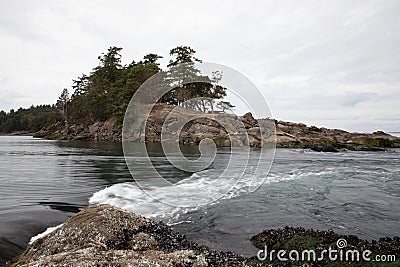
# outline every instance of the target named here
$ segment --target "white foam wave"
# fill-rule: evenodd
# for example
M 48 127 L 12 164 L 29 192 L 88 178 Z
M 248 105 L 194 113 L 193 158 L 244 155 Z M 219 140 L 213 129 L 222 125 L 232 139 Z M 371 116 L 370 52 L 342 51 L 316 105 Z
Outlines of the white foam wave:
M 138 185 L 133 182 L 131 183 L 122 183 L 113 185 L 95 193 L 88 201 L 92 204 L 108 204 L 132 211 L 141 215 L 155 219 L 159 219 L 169 224 L 181 223 L 180 220 L 181 214 L 186 214 L 195 211 L 201 207 L 202 202 L 196 207 L 177 207 L 166 204 L 170 198 L 176 197 L 176 192 L 159 187 L 145 188 L 152 191 L 150 196 L 146 191 L 141 189 Z M 211 190 L 218 190 L 218 188 L 210 188 L 210 183 L 213 182 L 213 176 L 218 175 L 214 170 L 206 170 L 194 174 L 188 179 L 181 181 L 176 184 L 175 190 L 179 190 L 181 195 L 184 191 L 184 199 L 181 201 L 191 201 L 194 195 L 204 197 L 205 201 L 209 201 L 208 196 L 212 195 Z M 309 172 L 295 171 L 294 173 L 281 175 L 275 174 L 270 174 L 264 183 L 273 183 L 297 179 L 310 176 L 318 176 L 330 174 L 334 171 L 332 170 L 317 172 Z M 217 203 L 221 200 L 230 199 L 245 194 L 249 193 L 249 186 L 252 182 L 252 177 L 244 175 L 233 187 L 230 191 L 219 200 L 214 200 L 211 205 Z M 220 181 L 221 186 L 225 181 Z M 151 197 L 157 195 L 157 199 Z
M 113 185 L 95 193 L 93 195 L 89 200 L 89 204 L 107 204 L 130 210 L 147 217 L 174 222 L 179 218 L 179 214 L 191 212 L 196 210 L 200 207 L 176 207 L 166 204 L 170 198 L 174 198 L 175 196 L 174 191 L 166 190 L 160 187 L 145 188 L 152 191 L 152 196 L 133 182 L 131 183 L 122 183 Z M 208 195 L 213 195 L 209 191 L 210 189 L 208 185 L 210 182 L 207 177 L 209 177 L 207 170 L 192 175 L 189 180 L 183 181 L 177 183 L 176 190 L 180 190 L 180 192 L 185 192 L 183 201 L 191 201 L 194 195 L 198 196 L 203 194 L 205 199 L 206 199 Z M 153 196 L 157 196 L 157 199 L 153 198 Z
M 29 245 L 36 241 L 36 240 L 41 238 L 49 234 L 59 228 L 63 226 L 65 224 L 62 224 L 52 227 L 47 228 L 44 232 L 40 233 L 35 236 L 32 237 L 29 242 Z

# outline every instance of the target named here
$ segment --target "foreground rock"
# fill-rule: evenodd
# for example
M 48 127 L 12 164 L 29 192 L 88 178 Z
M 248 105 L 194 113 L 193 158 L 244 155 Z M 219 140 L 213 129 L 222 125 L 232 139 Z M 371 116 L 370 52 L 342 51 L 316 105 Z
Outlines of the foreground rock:
M 101 205 L 88 208 L 71 217 L 63 226 L 31 244 L 10 266 L 225 266 L 244 265 L 245 259 L 233 253 L 214 251 L 187 240 L 184 236 L 171 230 L 172 229 L 161 222 L 157 223 L 151 220 L 127 211 L 107 205 Z
M 295 250 L 300 251 L 313 249 L 318 253 L 329 247 L 336 249 L 336 241 L 344 238 L 347 242 L 346 249 L 356 249 L 361 252 L 367 249 L 372 252 L 371 258 L 375 255 L 395 255 L 395 261 L 369 265 L 366 261 L 349 262 L 324 260 L 320 261 L 280 261 L 275 257 L 271 260 L 261 260 L 255 256 L 250 258 L 245 258 L 231 252 L 216 251 L 187 240 L 183 235 L 176 232 L 161 222 L 157 223 L 152 220 L 130 212 L 107 205 L 102 205 L 88 208 L 71 217 L 65 224 L 49 234 L 35 241 L 19 256 L 9 265 L 14 266 L 327 266 L 400 266 L 400 237 L 382 238 L 377 241 L 366 241 L 352 235 L 339 235 L 331 231 L 308 230 L 300 227 L 287 227 L 279 229 L 268 229 L 250 239 L 254 245 L 262 251 L 267 247 L 269 251 L 276 250 Z

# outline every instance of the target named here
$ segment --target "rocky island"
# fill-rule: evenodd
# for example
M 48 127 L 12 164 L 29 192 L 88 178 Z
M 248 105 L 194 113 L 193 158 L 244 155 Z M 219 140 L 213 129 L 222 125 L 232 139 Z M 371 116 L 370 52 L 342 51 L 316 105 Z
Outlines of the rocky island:
M 273 125 L 276 130 L 276 145 L 281 148 L 298 148 L 329 152 L 344 150 L 380 150 L 400 147 L 400 138 L 389 135 L 381 131 L 377 131 L 371 134 L 351 133 L 342 130 L 321 128 L 300 123 L 285 122 L 266 118 L 254 118 L 250 112 L 240 116 L 232 116 L 224 111 L 234 108 L 233 104 L 226 100 L 228 89 L 220 85 L 223 74 L 217 70 L 210 76 L 202 76 L 201 71 L 195 68 L 194 63 L 202 61 L 195 57 L 196 50 L 186 46 L 179 46 L 170 50 L 170 62 L 164 71 L 158 61 L 162 57 L 156 54 L 147 54 L 140 60 L 134 60 L 130 65 L 122 65 L 121 60 L 121 48 L 113 46 L 98 57 L 99 61 L 98 66 L 94 67 L 89 74 L 85 74 L 73 80 L 72 95 L 66 87 L 55 104 L 33 106 L 7 112 L 0 111 L 0 134 L 32 134 L 36 137 L 51 139 L 76 140 L 121 141 L 125 114 L 132 98 L 149 78 L 160 73 L 169 73 L 161 83 L 180 84 L 167 93 L 156 97 L 157 86 L 148 94 L 143 95 L 144 101 L 155 105 L 148 118 L 138 118 L 146 121 L 146 130 L 145 142 L 159 142 L 162 127 L 171 125 L 171 121 L 165 121 L 170 111 L 176 109 L 176 121 L 196 113 L 202 113 L 202 117 L 187 124 L 180 133 L 179 141 L 183 143 L 197 143 L 204 138 L 213 139 L 218 146 L 230 146 L 231 142 L 227 135 L 227 130 L 215 121 L 221 120 L 231 124 L 242 124 L 246 132 L 239 133 L 240 137 L 235 140 L 233 145 L 249 145 L 253 147 L 262 147 L 266 136 L 261 136 L 263 125 Z M 181 64 L 189 66 L 186 71 L 195 77 L 202 77 L 203 82 L 182 84 L 181 77 L 173 75 Z M 189 110 L 185 104 L 190 100 L 195 102 Z M 267 139 L 275 135 L 267 132 Z M 247 135 L 247 141 L 243 140 L 243 134 Z
M 276 144 L 278 148 L 293 148 L 310 149 L 315 151 L 330 152 L 334 152 L 345 150 L 380 151 L 389 148 L 400 148 L 400 138 L 388 134 L 381 131 L 377 131 L 371 134 L 361 133 L 351 133 L 343 130 L 335 129 L 320 128 L 315 126 L 308 126 L 302 123 L 297 123 L 273 120 L 269 119 L 255 119 L 251 113 L 247 113 L 239 117 L 239 119 L 246 129 L 249 141 L 249 145 L 253 147 L 261 147 L 264 139 L 261 135 L 259 121 L 269 125 L 273 123 L 276 130 Z M 90 125 L 80 124 L 73 124 L 64 128 L 62 123 L 55 124 L 50 127 L 44 128 L 33 135 L 39 137 L 51 139 L 76 140 L 115 141 L 122 141 L 122 125 L 118 124 L 116 116 L 105 121 L 99 122 Z M 238 119 L 235 115 L 216 113 L 218 114 L 203 114 L 201 119 L 193 120 L 185 126 L 180 134 L 180 141 L 183 143 L 192 143 L 197 144 L 204 138 L 212 138 L 219 146 L 230 146 L 228 134 L 222 125 L 217 122 L 219 120 L 235 123 Z M 146 142 L 159 142 L 163 125 L 168 125 L 165 120 L 171 111 L 175 110 L 175 120 L 183 119 L 187 116 L 197 112 L 187 109 L 164 104 L 155 105 L 147 120 L 145 138 Z

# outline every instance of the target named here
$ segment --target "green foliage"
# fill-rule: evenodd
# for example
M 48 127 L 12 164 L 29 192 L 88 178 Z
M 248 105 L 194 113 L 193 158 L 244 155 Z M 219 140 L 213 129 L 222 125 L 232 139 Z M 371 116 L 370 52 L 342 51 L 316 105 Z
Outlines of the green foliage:
M 168 67 L 177 66 L 178 64 L 187 63 L 201 62 L 202 61 L 193 56 L 196 52 L 195 50 L 187 46 L 180 46 L 170 50 L 170 56 L 174 57 L 169 62 Z
M 195 66 L 195 62 L 202 62 L 193 55 L 197 52 L 193 49 L 186 46 L 182 46 L 174 48 L 170 52 L 170 56 L 174 57 L 169 61 L 168 68 L 169 66 L 168 74 L 165 81 L 175 88 L 163 97 L 162 102 L 172 105 L 181 105 L 186 108 L 190 108 L 205 112 L 214 110 L 215 99 L 220 99 L 226 96 L 226 89 L 217 83 L 222 79 L 222 73 L 218 71 L 212 72 L 212 77 L 202 76 L 200 71 Z M 193 77 L 196 77 L 196 81 L 192 81 Z M 192 101 L 187 100 L 196 99 Z
M 12 110 L 7 113 L 3 111 L 0 111 L 0 133 L 9 133 L 17 131 L 21 131 L 34 132 L 38 131 L 44 127 L 51 124 L 55 123 L 61 119 L 61 115 L 57 108 L 53 105 L 41 105 L 37 106 L 32 106 L 26 109 L 21 108 L 16 111 Z
M 224 113 L 227 109 L 228 110 L 235 107 L 236 106 L 232 105 L 229 101 L 220 101 L 217 105 L 217 107 L 223 111 Z
M 143 82 L 161 70 L 160 69 L 157 60 L 162 57 L 155 54 L 149 54 L 145 56 L 143 61 L 137 62 L 133 62 L 128 65 L 122 65 L 120 52 L 123 48 L 115 47 L 110 47 L 107 53 L 103 53 L 98 57 L 99 61 L 99 65 L 93 69 L 90 75 L 83 75 L 74 81 L 72 88 L 75 90 L 72 96 L 69 111 L 70 121 L 77 124 L 91 124 L 97 121 L 104 121 L 113 116 L 122 117 L 129 102 L 133 95 Z
M 283 242 L 281 243 L 279 242 L 272 248 L 277 250 L 282 249 L 289 250 L 301 248 L 308 249 L 315 249 L 318 244 L 322 242 L 322 240 L 321 239 L 309 236 L 298 235 L 296 234 L 290 239 Z
M 64 120 L 66 127 L 68 124 L 68 109 L 70 101 L 70 97 L 69 94 L 68 89 L 64 88 L 58 100 L 57 101 L 56 106 L 60 112 Z
M 371 138 L 366 140 L 366 145 L 376 147 L 392 147 L 392 143 L 391 140 L 387 139 L 379 138 Z
M 400 148 L 400 139 L 395 139 L 397 140 L 393 140 L 392 143 L 392 147 L 399 148 Z
M 145 55 L 143 59 L 138 62 L 133 61 L 126 66 L 121 63 L 121 52 L 122 48 L 113 46 L 99 56 L 99 64 L 88 74 L 83 74 L 72 82 L 72 96 L 69 95 L 68 89 L 63 90 L 55 106 L 40 106 L 27 109 L 21 109 L 16 112 L 12 110 L 8 113 L 0 112 L 0 132 L 7 132 L 24 130 L 29 131 L 37 131 L 44 127 L 60 122 L 58 127 L 67 127 L 74 124 L 89 125 L 99 121 L 104 121 L 112 117 L 117 117 L 118 125 L 122 125 L 123 118 L 127 107 L 133 95 L 142 84 L 152 76 L 161 71 L 158 60 L 163 57 L 152 53 Z M 193 103 L 192 107 L 202 111 L 213 110 L 214 100 L 226 96 L 226 89 L 217 84 L 222 77 L 222 73 L 217 72 L 213 73 L 213 77 L 200 76 L 200 71 L 195 68 L 195 62 L 202 62 L 194 56 L 195 50 L 186 46 L 179 46 L 170 51 L 171 60 L 168 66 L 168 75 L 160 82 L 177 87 L 176 89 L 162 97 L 161 102 L 173 105 L 179 105 L 189 99 L 200 97 L 204 99 Z M 154 94 L 148 96 L 149 102 L 153 103 L 161 97 L 157 95 L 157 90 L 154 90 Z M 186 77 L 198 76 L 202 82 L 188 82 Z M 180 67 L 181 62 L 186 64 L 184 68 Z

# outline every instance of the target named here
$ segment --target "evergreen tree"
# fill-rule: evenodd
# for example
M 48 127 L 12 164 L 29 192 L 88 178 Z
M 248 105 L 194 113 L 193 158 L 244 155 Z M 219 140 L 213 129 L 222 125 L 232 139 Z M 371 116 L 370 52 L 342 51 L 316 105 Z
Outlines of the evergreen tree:
M 155 74 L 163 71 L 158 61 L 162 57 L 153 53 L 147 54 L 139 62 L 133 61 L 127 65 L 123 65 L 121 61 L 121 47 L 112 46 L 98 57 L 100 63 L 88 74 L 83 74 L 72 82 L 72 96 L 65 87 L 55 105 L 45 105 L 33 106 L 27 109 L 10 110 L 8 113 L 0 111 L 0 132 L 25 131 L 36 131 L 62 121 L 66 126 L 74 124 L 90 125 L 98 121 L 104 121 L 112 117 L 117 117 L 121 126 L 127 106 L 133 95 L 143 83 Z M 188 46 L 179 46 L 170 51 L 171 60 L 168 65 L 168 73 L 164 78 L 159 75 L 154 85 L 154 91 L 150 90 L 143 100 L 153 103 L 160 98 L 159 94 L 160 90 L 155 86 L 173 85 L 175 89 L 162 97 L 161 102 L 173 105 L 181 105 L 185 102 L 185 107 L 205 112 L 213 111 L 215 99 L 220 99 L 226 95 L 226 89 L 218 84 L 222 77 L 222 73 L 214 72 L 211 77 L 203 76 L 195 66 L 195 62 L 201 62 L 195 55 L 196 51 Z M 204 99 L 191 102 L 187 100 L 201 97 Z M 193 82 L 193 76 L 201 82 Z
M 217 105 L 218 108 L 222 110 L 222 112 L 226 112 L 225 111 L 235 107 L 236 106 L 232 105 L 229 101 L 220 101 Z
M 56 106 L 59 110 L 61 114 L 64 119 L 65 125 L 67 128 L 68 124 L 68 107 L 70 100 L 68 89 L 64 88 L 58 100 L 57 101 Z

